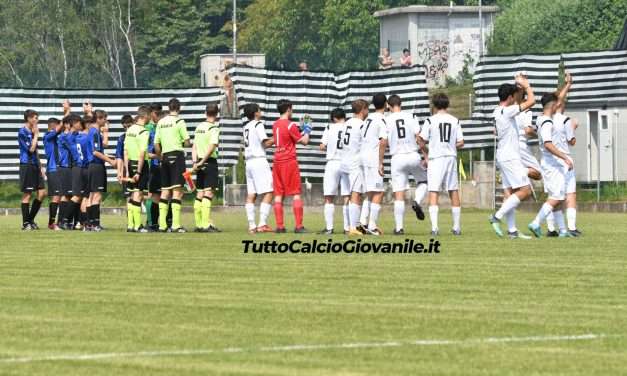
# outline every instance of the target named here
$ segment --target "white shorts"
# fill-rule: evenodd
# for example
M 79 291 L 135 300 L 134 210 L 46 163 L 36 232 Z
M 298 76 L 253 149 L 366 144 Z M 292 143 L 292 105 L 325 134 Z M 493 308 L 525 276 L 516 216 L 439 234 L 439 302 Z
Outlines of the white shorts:
M 343 172 L 341 166 L 341 162 L 337 160 L 331 160 L 326 163 L 323 182 L 323 192 L 324 196 L 336 196 L 338 193 L 338 185 L 340 188 L 339 192 L 343 196 L 350 195 L 350 186 L 349 175 Z
M 343 163 L 341 166 L 341 172 L 348 176 L 349 184 L 349 192 L 364 193 L 364 188 L 363 169 L 359 166 L 347 166 Z
M 544 189 L 550 199 L 564 201 L 566 193 L 566 167 L 561 165 L 557 165 L 542 163 L 542 175 L 544 183 Z
M 383 176 L 380 175 L 378 167 L 373 167 L 363 166 L 364 178 L 364 186 L 365 192 L 384 192 Z
M 425 182 L 427 181 L 427 171 L 422 165 L 420 155 L 417 153 L 406 153 L 402 154 L 398 154 L 391 157 L 391 181 L 393 192 L 400 192 L 409 189 L 409 175 L 413 176 L 416 183 Z
M 272 173 L 268 161 L 264 158 L 253 158 L 246 160 L 246 169 L 245 167 L 247 186 L 247 194 L 261 194 L 271 192 L 273 192 L 273 186 Z
M 515 189 L 527 186 L 531 184 L 528 175 L 528 169 L 524 166 L 520 160 L 508 160 L 510 161 L 497 162 L 499 168 L 501 172 L 502 185 L 503 189 L 512 188 L 510 189 Z
M 438 192 L 443 191 L 445 192 L 459 190 L 457 159 L 456 157 L 446 156 L 448 157 L 442 157 L 429 160 L 428 169 L 428 190 L 431 192 Z
M 528 146 L 526 145 L 523 147 L 522 143 L 520 147 L 520 152 L 521 162 L 525 168 L 532 168 L 539 172 L 541 171 L 541 167 L 538 161 L 534 155 L 531 152 Z

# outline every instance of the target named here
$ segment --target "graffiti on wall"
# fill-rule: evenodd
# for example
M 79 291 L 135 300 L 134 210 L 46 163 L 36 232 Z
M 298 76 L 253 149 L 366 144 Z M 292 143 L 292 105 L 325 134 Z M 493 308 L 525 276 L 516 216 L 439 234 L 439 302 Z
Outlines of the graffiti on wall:
M 417 55 L 418 59 L 417 61 L 425 66 L 426 74 L 428 80 L 439 81 L 443 80 L 446 77 L 449 64 L 449 40 L 441 40 L 435 39 L 418 43 Z

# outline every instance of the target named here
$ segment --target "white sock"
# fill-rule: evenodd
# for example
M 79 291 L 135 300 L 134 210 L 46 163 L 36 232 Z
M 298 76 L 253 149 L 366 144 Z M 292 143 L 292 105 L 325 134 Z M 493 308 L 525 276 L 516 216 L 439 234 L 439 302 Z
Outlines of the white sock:
M 453 224 L 453 230 L 458 231 L 461 229 L 461 207 L 452 207 L 451 210 L 452 210 Z
M 573 231 L 577 229 L 576 224 L 576 208 L 567 208 L 566 211 L 566 215 L 568 224 L 568 228 L 569 230 Z
M 402 229 L 403 229 L 403 223 L 405 208 L 405 201 L 394 201 L 394 210 L 395 226 L 395 230 L 398 231 Z
M 347 231 L 350 229 L 350 225 L 349 206 L 350 205 L 346 204 L 344 205 L 343 206 L 343 216 L 344 230 Z
M 520 199 L 514 194 L 513 194 L 505 200 L 502 205 L 500 209 L 496 212 L 494 216 L 498 219 L 502 219 L 507 212 L 516 208 L 520 203 Z
M 349 205 L 349 211 L 350 225 L 351 229 L 355 229 L 359 223 L 359 219 L 361 207 L 360 206 L 356 204 L 351 202 Z
M 270 203 L 266 203 L 262 202 L 260 205 L 260 210 L 259 223 L 259 227 L 267 225 L 267 220 L 269 216 L 272 209 L 272 205 Z
M 370 230 L 375 230 L 377 227 L 377 222 L 381 206 L 380 204 L 372 203 L 370 205 L 370 211 L 369 222 L 368 226 Z
M 505 214 L 505 218 L 508 226 L 508 232 L 513 233 L 518 231 L 516 225 L 516 219 L 515 210 L 511 210 Z
M 414 197 L 415 202 L 419 204 L 419 206 L 424 199 L 427 193 L 427 184 L 423 183 L 419 183 L 417 187 L 415 193 L 415 199 Z
M 370 208 L 370 201 L 367 199 L 365 199 L 362 204 L 360 216 L 359 223 L 363 225 L 367 225 L 368 223 L 369 214 Z
M 252 203 L 246 203 L 245 206 L 247 217 L 249 229 L 254 229 L 256 228 L 255 219 L 255 205 Z
M 556 223 L 559 229 L 560 233 L 562 233 L 566 232 L 566 226 L 564 218 L 563 211 L 561 210 L 556 210 L 558 211 L 553 211 L 553 215 Z
M 549 204 L 548 203 L 544 203 L 532 223 L 537 226 L 541 226 L 539 225 L 545 220 L 549 213 L 553 212 L 553 207 Z
M 326 228 L 326 230 L 332 230 L 334 226 L 333 227 L 334 221 L 334 204 L 330 203 L 328 203 L 324 205 L 324 213 Z
M 546 218 L 547 227 L 548 231 L 555 231 L 555 225 L 554 212 L 552 212 L 548 214 Z
M 439 207 L 437 206 L 429 206 L 429 213 L 432 227 L 432 231 L 438 231 L 438 217 Z

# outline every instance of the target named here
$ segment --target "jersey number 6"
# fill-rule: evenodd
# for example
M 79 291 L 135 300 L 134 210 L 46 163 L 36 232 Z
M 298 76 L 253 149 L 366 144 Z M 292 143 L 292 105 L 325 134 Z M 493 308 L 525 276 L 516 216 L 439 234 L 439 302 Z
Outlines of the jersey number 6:
M 405 138 L 406 134 L 406 130 L 404 126 L 405 124 L 403 119 L 398 119 L 396 122 L 397 135 L 399 139 L 401 139 Z

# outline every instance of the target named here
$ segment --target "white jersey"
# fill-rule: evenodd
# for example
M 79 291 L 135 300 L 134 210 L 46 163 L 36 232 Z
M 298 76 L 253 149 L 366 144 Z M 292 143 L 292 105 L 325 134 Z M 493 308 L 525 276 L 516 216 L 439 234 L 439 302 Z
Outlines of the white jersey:
M 245 145 L 244 153 L 245 159 L 258 158 L 266 158 L 265 148 L 263 146 L 263 141 L 272 138 L 267 135 L 263 121 L 253 120 L 247 123 L 244 127 L 244 147 Z
M 503 162 L 511 160 L 520 160 L 519 137 L 519 132 L 516 117 L 520 112 L 520 106 L 518 104 L 505 107 L 501 106 L 497 106 L 493 113 L 496 129 L 498 141 L 496 156 L 496 160 L 499 162 Z
M 559 149 L 561 134 L 560 130 L 556 127 L 555 127 L 553 119 L 544 115 L 540 115 L 536 120 L 536 125 L 539 129 L 538 133 L 541 153 L 542 153 L 542 163 L 547 165 L 558 166 L 562 164 L 561 159 L 557 157 L 545 148 L 545 143 L 549 142 Z
M 519 141 L 521 148 L 524 144 L 524 147 L 527 147 L 527 142 L 528 138 L 526 134 L 526 128 L 530 127 L 537 132 L 537 129 L 533 123 L 533 115 L 531 110 L 527 110 L 518 114 L 516 117 L 516 122 L 518 126 L 519 136 Z
M 383 114 L 377 112 L 370 114 L 361 127 L 362 142 L 361 151 L 361 162 L 363 167 L 379 167 L 379 153 L 380 149 L 379 144 L 381 139 L 387 139 L 387 129 L 385 120 Z
M 346 169 L 357 169 L 361 166 L 360 153 L 362 145 L 361 128 L 364 123 L 361 119 L 354 117 L 345 122 L 345 131 L 343 143 L 344 153 L 342 157 L 342 166 Z
M 416 135 L 418 135 L 420 131 L 420 126 L 418 122 L 413 116 L 412 114 L 405 112 L 396 112 L 391 114 L 386 118 L 388 145 L 389 143 L 390 153 L 392 156 L 400 154 L 404 154 L 413 153 L 418 151 L 418 146 L 416 142 Z
M 570 117 L 567 116 L 562 113 L 555 113 L 553 119 L 554 125 L 561 135 L 560 140 L 556 145 L 560 151 L 570 156 L 570 146 L 568 142 L 575 138 L 575 134 Z
M 334 123 L 327 125 L 323 133 L 321 143 L 326 146 L 326 160 L 341 160 L 346 149 L 344 144 L 345 132 L 345 123 Z
M 459 120 L 455 117 L 447 113 L 440 113 L 426 119 L 423 125 L 420 137 L 429 144 L 429 151 L 428 156 L 430 160 L 443 157 L 457 157 L 457 142 L 463 141 L 463 134 Z

